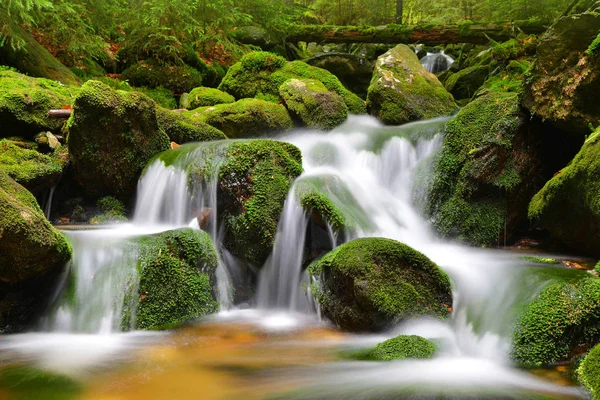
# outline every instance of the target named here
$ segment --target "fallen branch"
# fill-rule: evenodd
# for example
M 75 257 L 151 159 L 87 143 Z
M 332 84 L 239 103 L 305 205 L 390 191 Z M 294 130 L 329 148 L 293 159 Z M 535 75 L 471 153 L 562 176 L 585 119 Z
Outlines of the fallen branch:
M 72 109 L 50 109 L 47 115 L 47 118 L 59 119 L 60 118 L 68 118 L 70 117 L 72 113 Z

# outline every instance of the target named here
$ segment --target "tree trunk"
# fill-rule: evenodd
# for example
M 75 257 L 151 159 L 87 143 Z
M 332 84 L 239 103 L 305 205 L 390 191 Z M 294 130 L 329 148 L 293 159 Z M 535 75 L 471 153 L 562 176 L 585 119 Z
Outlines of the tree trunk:
M 401 25 L 403 21 L 403 0 L 396 0 L 396 14 L 395 23 Z

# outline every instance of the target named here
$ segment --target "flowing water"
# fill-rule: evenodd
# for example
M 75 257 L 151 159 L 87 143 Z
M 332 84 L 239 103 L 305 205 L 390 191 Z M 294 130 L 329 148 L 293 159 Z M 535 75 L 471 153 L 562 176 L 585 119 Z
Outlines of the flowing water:
M 450 65 L 454 62 L 453 58 L 445 54 L 443 50 L 439 53 L 427 53 L 427 55 L 420 60 L 421 65 L 429 72 L 434 74 L 445 71 L 450 68 Z
M 291 142 L 302 149 L 304 172 L 294 183 L 285 202 L 272 254 L 260 272 L 254 308 L 236 309 L 229 295 L 229 282 L 243 279 L 239 262 L 223 248 L 217 218 L 217 191 L 216 187 L 222 142 L 191 146 L 168 167 L 159 160 L 149 166 L 140 181 L 133 224 L 105 229 L 67 233 L 75 249 L 70 278 L 37 332 L 3 337 L 0 343 L 0 362 L 30 365 L 64 374 L 78 381 L 77 397 L 94 399 L 177 398 L 273 398 L 324 399 L 439 398 L 527 398 L 580 398 L 579 389 L 550 382 L 513 368 L 508 357 L 511 328 L 517 308 L 541 288 L 539 281 L 524 276 L 518 257 L 508 251 L 474 249 L 438 240 L 418 211 L 427 191 L 417 189 L 426 185 L 432 158 L 440 148 L 444 118 L 385 128 L 371 117 L 353 117 L 332 132 L 300 131 L 279 139 Z M 426 254 L 450 275 L 453 285 L 453 317 L 447 321 L 424 319 L 408 321 L 390 331 L 377 335 L 352 335 L 338 332 L 319 319 L 306 287 L 308 278 L 302 266 L 309 217 L 299 204 L 297 187 L 316 184 L 357 226 L 349 232 L 335 232 L 330 227 L 327 240 L 330 247 L 357 237 L 378 236 L 399 240 Z M 218 280 L 222 312 L 196 325 L 170 332 L 156 333 L 127 332 L 119 312 L 137 283 L 135 237 L 186 225 L 207 230 L 221 254 Z M 420 335 L 437 341 L 441 352 L 432 360 L 411 360 L 383 363 L 340 360 L 340 351 L 368 347 L 401 333 Z M 203 182 L 194 182 L 191 192 L 185 169 L 193 164 L 207 171 Z M 0 380 L 0 398 L 7 389 Z

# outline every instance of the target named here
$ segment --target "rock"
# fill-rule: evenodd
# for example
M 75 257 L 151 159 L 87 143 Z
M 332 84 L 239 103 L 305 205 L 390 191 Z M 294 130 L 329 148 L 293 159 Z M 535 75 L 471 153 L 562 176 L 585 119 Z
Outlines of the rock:
M 216 128 L 221 131 L 229 138 L 246 138 L 271 135 L 283 132 L 292 128 L 293 124 L 292 120 L 285 107 L 282 105 L 259 99 L 243 99 L 234 103 L 228 104 L 221 104 L 210 107 L 203 107 L 184 113 L 188 116 L 198 121 L 204 122 Z
M 374 65 L 364 57 L 346 53 L 320 53 L 305 61 L 310 65 L 327 70 L 337 77 L 343 85 L 353 92 L 366 99 L 367 92 L 373 72 Z
M 23 149 L 15 145 L 9 141 L 4 139 L 0 141 L 0 168 L 19 184 L 23 186 L 36 195 L 41 195 L 46 190 L 56 186 L 61 177 L 66 160 L 66 154 L 62 154 L 55 153 L 48 155 L 42 154 L 34 150 Z
M 598 198 L 600 191 L 600 183 L 597 178 L 600 173 L 600 129 L 598 129 L 584 144 L 570 164 L 560 171 L 533 197 L 529 206 L 529 217 L 551 233 L 555 237 L 574 249 L 580 250 L 600 257 L 600 249 L 598 245 L 600 238 L 600 205 Z
M 221 91 L 217 89 L 204 87 L 197 87 L 192 90 L 189 95 L 189 107 L 184 107 L 190 109 L 194 109 L 199 107 L 212 106 L 219 104 L 226 104 L 235 102 L 235 98 L 229 94 Z
M 218 263 L 217 253 L 207 233 L 187 228 L 144 237 L 139 240 L 140 252 L 138 265 L 139 275 L 139 300 L 135 317 L 135 328 L 145 330 L 170 328 L 188 320 L 201 317 L 219 311 L 218 295 L 215 273 Z
M 5 67 L 0 67 L 0 128 L 0 138 L 14 136 L 20 136 L 30 139 L 41 131 L 59 132 L 65 122 L 59 119 L 50 119 L 46 117 L 49 109 L 59 109 L 71 103 L 72 99 L 69 88 L 62 86 L 56 82 L 41 78 L 37 79 L 23 75 Z
M 600 333 L 597 328 L 600 321 L 600 279 L 592 276 L 588 276 L 575 283 L 568 282 L 552 284 L 544 289 L 531 304 L 526 307 L 518 318 L 514 334 L 512 356 L 518 363 L 528 366 L 550 365 L 565 361 L 570 361 L 576 348 L 594 344 L 600 342 Z
M 179 103 L 179 108 L 182 109 L 190 109 L 190 100 L 189 93 L 184 93 L 180 96 Z
M 276 102 L 279 98 L 279 87 L 288 80 L 294 78 L 300 79 L 305 78 L 320 81 L 328 90 L 333 91 L 340 95 L 351 113 L 357 114 L 366 113 L 364 101 L 344 87 L 336 76 L 321 68 L 313 67 L 301 61 L 287 62 L 284 58 L 268 52 L 254 52 L 246 55 L 237 63 L 230 68 L 218 88 L 232 95 L 237 99 L 258 97 Z
M 30 280 L 36 279 L 46 274 L 59 270 L 64 267 L 71 257 L 71 248 L 64 235 L 53 227 L 46 219 L 35 198 L 23 187 L 17 183 L 4 171 L 0 169 L 0 208 L 2 212 L 0 216 L 0 283 L 17 284 Z
M 89 223 L 93 225 L 118 223 L 127 221 L 125 205 L 122 202 L 115 198 L 110 196 L 106 196 L 98 200 L 96 204 L 100 213 L 96 215 L 89 220 Z
M 309 266 L 309 272 L 315 279 L 311 285 L 311 290 L 318 300 L 322 314 L 344 330 L 355 331 L 379 331 L 390 327 L 405 319 L 428 315 L 442 318 L 447 316 L 452 305 L 452 297 L 449 278 L 441 269 L 422 254 L 403 244 L 390 239 L 380 238 L 364 238 L 354 240 L 338 247 Z
M 453 95 L 456 100 L 470 99 L 485 82 L 489 74 L 489 67 L 486 65 L 478 65 L 464 69 L 457 72 L 448 77 L 445 83 L 446 89 Z
M 181 112 L 168 110 L 157 106 L 156 113 L 159 128 L 165 132 L 171 141 L 180 144 L 191 142 L 196 142 L 227 139 L 224 133 L 197 118 L 193 118 Z
M 124 70 L 120 79 L 127 80 L 132 86 L 155 88 L 161 87 L 166 88 L 175 93 L 180 93 L 189 92 L 193 89 L 202 85 L 203 77 L 201 72 L 188 65 L 166 65 L 153 60 L 145 60 L 137 63 Z
M 589 134 L 590 130 L 589 126 L 597 126 L 600 119 L 600 108 L 596 106 L 597 94 L 600 90 L 600 67 L 598 45 L 598 33 L 600 29 L 600 16 L 596 13 L 584 13 L 560 18 L 539 40 L 535 62 L 524 85 L 523 105 L 535 115 L 552 122 L 558 128 L 568 132 L 583 135 Z
M 268 49 L 275 46 L 270 41 L 268 38 L 268 32 L 264 28 L 257 26 L 242 26 L 235 29 L 232 33 L 234 38 L 241 43 L 252 45 L 262 48 Z
M 577 370 L 577 373 L 580 383 L 589 390 L 592 399 L 596 400 L 600 399 L 600 345 L 596 345 L 585 357 Z
M 300 119 L 305 126 L 314 129 L 321 129 L 325 130 L 332 129 L 344 122 L 347 118 L 348 114 L 348 109 L 340 96 L 336 93 L 328 90 L 321 82 L 308 79 L 290 79 L 280 86 L 279 91 L 280 95 L 289 111 Z
M 377 117 L 387 124 L 398 124 L 452 114 L 457 108 L 452 96 L 447 92 L 435 76 L 424 69 L 413 51 L 407 45 L 398 45 L 378 58 L 367 96 L 367 106 L 371 114 Z
M 414 336 L 401 335 L 378 344 L 375 348 L 370 351 L 369 355 L 369 359 L 379 361 L 386 361 L 408 359 L 428 359 L 432 358 L 437 349 L 435 344 L 428 340 L 419 336 Z
M 170 141 L 164 131 L 159 128 L 156 113 L 156 103 L 141 93 L 116 91 L 99 81 L 88 81 L 82 88 L 74 104 L 74 111 L 67 124 L 69 133 L 68 147 L 76 180 L 88 194 L 94 197 L 114 195 L 127 203 L 135 191 L 139 175 L 150 159 L 157 153 L 169 149 Z
M 425 214 L 432 219 L 434 226 L 442 236 L 455 238 L 479 246 L 490 246 L 513 237 L 522 226 L 528 227 L 527 216 L 527 206 L 530 198 L 543 183 L 545 174 L 542 164 L 540 134 L 527 122 L 529 118 L 519 109 L 517 93 L 491 93 L 475 100 L 462 109 L 446 126 L 446 134 L 425 208 Z

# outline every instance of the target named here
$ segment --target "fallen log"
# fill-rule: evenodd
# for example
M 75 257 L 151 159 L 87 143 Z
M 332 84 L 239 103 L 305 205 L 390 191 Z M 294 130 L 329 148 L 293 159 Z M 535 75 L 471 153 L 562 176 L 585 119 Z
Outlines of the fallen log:
M 448 25 L 440 26 L 432 25 L 422 26 L 393 24 L 381 26 L 343 26 L 321 25 L 296 25 L 290 30 L 291 34 L 286 38 L 287 42 L 296 43 L 301 41 L 306 42 L 329 43 L 368 43 L 403 44 L 418 43 L 429 45 L 467 43 L 478 44 L 487 44 L 491 39 L 499 42 L 508 40 L 516 36 L 520 33 L 531 34 L 542 34 L 548 27 L 541 23 L 528 21 L 517 21 L 515 22 L 493 23 L 466 23 L 459 25 Z M 239 40 L 243 42 L 244 38 L 240 37 Z
M 70 117 L 72 113 L 72 109 L 52 109 L 48 111 L 47 118 L 52 118 L 56 119 L 63 118 L 68 118 Z

